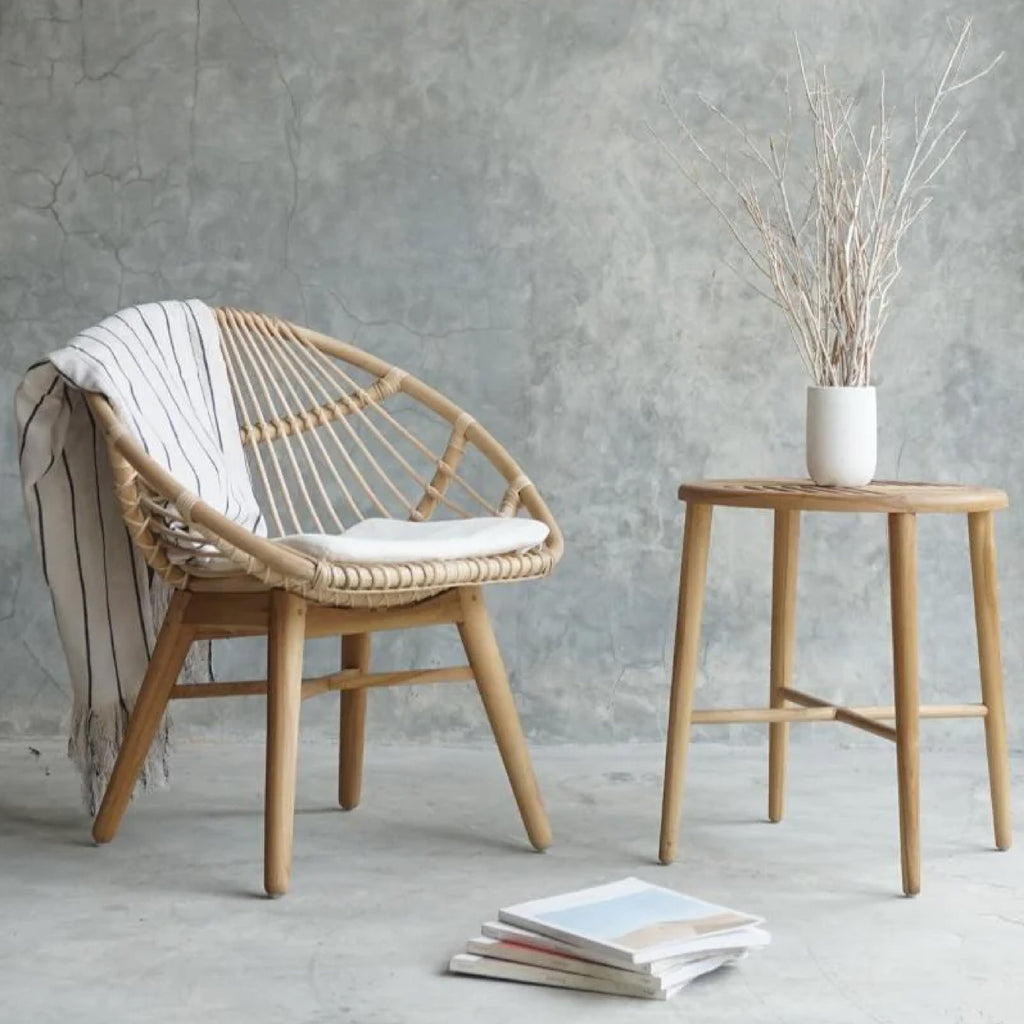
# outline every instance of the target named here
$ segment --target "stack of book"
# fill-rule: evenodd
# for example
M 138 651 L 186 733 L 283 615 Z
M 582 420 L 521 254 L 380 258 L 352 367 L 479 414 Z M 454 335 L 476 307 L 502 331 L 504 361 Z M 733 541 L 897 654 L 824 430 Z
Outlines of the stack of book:
M 467 942 L 466 952 L 453 956 L 448 970 L 459 974 L 650 999 L 670 999 L 695 978 L 741 959 L 752 949 L 766 946 L 771 939 L 761 919 L 633 878 L 500 909 L 497 921 L 483 924 L 480 936 Z

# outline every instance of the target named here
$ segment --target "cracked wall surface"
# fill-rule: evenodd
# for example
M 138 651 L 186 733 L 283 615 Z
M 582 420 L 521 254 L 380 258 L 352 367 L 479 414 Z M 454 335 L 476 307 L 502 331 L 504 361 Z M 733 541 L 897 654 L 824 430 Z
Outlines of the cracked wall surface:
M 664 734 L 680 537 L 679 481 L 699 476 L 801 475 L 804 378 L 782 322 L 727 269 L 738 257 L 722 226 L 654 144 L 643 122 L 672 137 L 672 121 L 657 97 L 662 86 L 711 144 L 729 141 L 696 100 L 700 92 L 756 130 L 781 124 L 783 76 L 795 70 L 792 32 L 852 90 L 869 92 L 884 67 L 891 101 L 905 111 L 942 61 L 946 17 L 975 13 L 978 60 L 1024 46 L 1024 24 L 1005 2 L 835 4 L 602 0 L 276 3 L 271 0 L 0 0 L 0 363 L 9 400 L 25 367 L 84 327 L 129 302 L 188 296 L 275 312 L 356 342 L 445 390 L 509 446 L 547 497 L 567 536 L 567 557 L 551 581 L 493 590 L 492 606 L 528 732 L 537 740 L 653 739 Z M 878 356 L 881 477 L 974 481 L 1005 486 L 1016 499 L 1021 472 L 1024 207 L 1020 179 L 1024 70 L 1015 56 L 960 97 L 967 134 L 907 247 L 892 320 Z M 864 703 L 890 702 L 886 541 L 880 517 L 807 517 L 802 544 L 796 685 Z M 47 594 L 24 520 L 11 415 L 0 433 L 0 736 L 59 733 L 68 718 L 68 684 Z M 715 516 L 698 700 L 731 704 L 760 702 L 767 690 L 771 523 L 766 514 L 724 511 Z M 965 523 L 936 516 L 920 523 L 922 691 L 929 700 L 975 699 L 977 684 Z M 455 686 L 373 694 L 369 721 L 377 737 L 456 741 L 482 737 L 487 726 L 471 694 Z M 998 518 L 1011 735 L 1024 740 L 1019 694 L 1024 580 L 1021 518 L 1014 508 Z M 247 731 L 263 727 L 259 701 L 207 702 L 180 711 L 187 732 Z M 440 664 L 457 656 L 453 634 L 381 638 L 376 665 Z M 262 646 L 246 641 L 217 651 L 221 673 L 253 676 Z M 981 743 L 977 723 L 925 725 L 923 738 Z M 335 728 L 334 700 L 306 704 L 311 727 Z M 336 643 L 308 645 L 314 672 L 337 662 Z M 737 726 L 737 741 L 759 738 L 762 730 Z

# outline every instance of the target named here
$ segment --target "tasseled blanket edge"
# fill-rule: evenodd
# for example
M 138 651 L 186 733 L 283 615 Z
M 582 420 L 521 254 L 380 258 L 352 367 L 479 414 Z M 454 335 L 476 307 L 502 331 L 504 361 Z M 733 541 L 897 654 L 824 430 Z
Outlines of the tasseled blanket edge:
M 81 774 L 83 798 L 91 815 L 95 816 L 112 773 L 127 727 L 129 715 L 123 706 L 117 704 L 103 709 L 81 707 L 74 709 L 68 746 L 68 755 Z M 159 726 L 140 773 L 138 784 L 143 789 L 165 787 L 169 781 L 169 714 L 165 714 Z
M 95 816 L 107 787 L 126 733 L 131 709 L 119 702 L 102 708 L 76 705 L 73 711 L 67 754 L 81 774 L 83 799 L 91 816 Z M 170 784 L 171 714 L 166 711 L 156 732 L 138 778 L 134 792 L 151 788 L 165 788 Z M 210 641 L 193 643 L 185 660 L 179 681 L 191 683 L 209 682 L 211 678 Z M 150 603 L 153 623 L 162 623 L 174 590 L 155 574 L 150 585 Z M 133 708 L 137 695 L 130 700 Z

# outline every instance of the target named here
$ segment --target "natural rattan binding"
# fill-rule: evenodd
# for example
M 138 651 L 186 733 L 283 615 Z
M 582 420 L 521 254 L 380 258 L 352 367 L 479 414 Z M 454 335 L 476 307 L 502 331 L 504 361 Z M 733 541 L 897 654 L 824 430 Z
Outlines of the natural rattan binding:
M 420 380 L 353 346 L 279 319 L 225 307 L 216 312 L 244 449 L 270 536 L 261 537 L 216 511 L 149 457 L 101 395 L 88 395 L 89 404 L 106 435 L 118 500 L 131 536 L 152 568 L 177 589 L 93 830 L 100 843 L 113 839 L 168 699 L 268 693 L 266 889 L 275 895 L 286 890 L 289 874 L 298 710 L 301 697 L 336 689 L 342 695 L 340 800 L 347 809 L 359 803 L 366 687 L 475 678 L 531 840 L 540 849 L 551 836 L 500 656 L 478 586 L 548 575 L 562 554 L 562 534 L 537 490 L 502 446 L 469 415 Z M 426 519 L 523 513 L 549 526 L 547 542 L 531 551 L 491 556 L 394 564 L 337 563 L 321 560 L 274 542 L 273 537 L 294 533 L 337 533 L 366 516 Z M 423 672 L 369 673 L 369 635 L 375 631 L 449 622 L 458 625 L 470 665 Z M 268 634 L 268 681 L 176 687 L 179 668 L 193 639 Z M 333 676 L 301 681 L 302 643 L 307 635 L 343 635 L 343 668 Z

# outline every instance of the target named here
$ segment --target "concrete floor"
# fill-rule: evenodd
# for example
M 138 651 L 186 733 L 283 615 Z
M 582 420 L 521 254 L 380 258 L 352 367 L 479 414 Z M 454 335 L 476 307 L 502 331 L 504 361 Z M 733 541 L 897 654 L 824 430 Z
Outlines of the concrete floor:
M 334 808 L 334 750 L 326 744 L 303 745 L 292 893 L 278 902 L 260 898 L 262 750 L 258 744 L 188 745 L 177 749 L 175 787 L 137 800 L 112 847 L 92 847 L 73 775 L 57 743 L 0 745 L 0 1020 L 14 1024 L 121 1024 L 401 1022 L 689 1021 L 800 1024 L 990 1024 L 1021 1021 L 1024 996 L 1024 858 L 992 852 L 982 749 L 926 752 L 923 767 L 924 893 L 914 901 L 899 897 L 893 752 L 883 745 L 846 749 L 816 739 L 794 747 L 788 819 L 776 827 L 764 823 L 764 752 L 701 743 L 694 748 L 681 860 L 668 869 L 654 864 L 660 804 L 661 749 L 650 746 L 536 750 L 537 766 L 556 833 L 555 846 L 543 857 L 528 851 L 494 750 L 379 748 L 369 750 L 363 805 L 350 815 Z M 697 983 L 666 1005 L 445 976 L 446 958 L 501 904 L 632 874 L 766 915 L 774 945 L 735 969 Z M 1015 770 L 1017 821 L 1024 821 L 1024 781 Z

